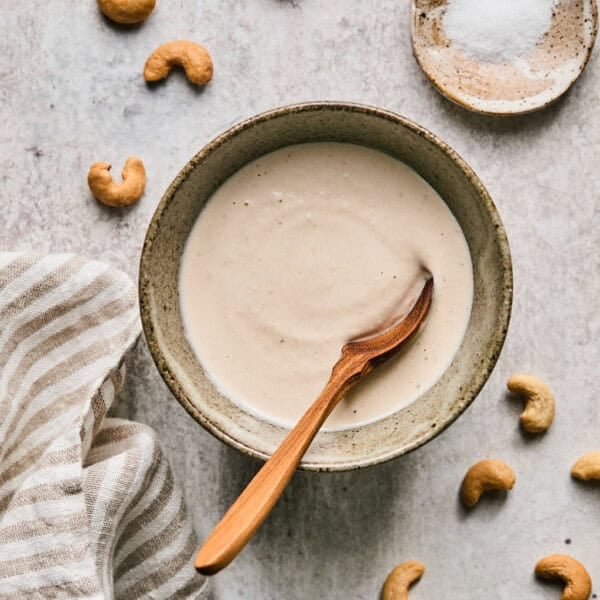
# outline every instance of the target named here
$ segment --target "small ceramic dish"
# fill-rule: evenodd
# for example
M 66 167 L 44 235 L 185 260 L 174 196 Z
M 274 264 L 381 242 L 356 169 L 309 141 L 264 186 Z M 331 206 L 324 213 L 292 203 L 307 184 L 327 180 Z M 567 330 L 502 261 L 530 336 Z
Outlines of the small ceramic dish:
M 267 458 L 287 435 L 287 430 L 249 413 L 223 395 L 212 383 L 194 354 L 184 335 L 178 295 L 178 282 L 181 256 L 191 228 L 207 200 L 226 179 L 248 162 L 284 146 L 306 142 L 329 141 L 353 143 L 377 149 L 397 158 L 412 167 L 439 192 L 461 225 L 469 245 L 474 269 L 474 304 L 466 335 L 453 362 L 435 386 L 408 407 L 382 420 L 355 429 L 320 432 L 304 457 L 301 468 L 312 470 L 348 470 L 373 465 L 405 453 L 429 441 L 457 418 L 474 399 L 492 371 L 506 336 L 512 301 L 512 270 L 507 238 L 497 211 L 482 183 L 464 161 L 447 145 L 425 129 L 395 114 L 379 109 L 353 104 L 321 102 L 283 107 L 252 118 L 231 128 L 204 147 L 180 172 L 162 198 L 150 223 L 142 251 L 139 286 L 142 323 L 151 353 L 161 374 L 176 397 L 194 419 L 217 437 L 241 451 L 261 459 Z
M 556 100 L 568 90 L 584 70 L 594 45 L 598 29 L 598 12 L 596 0 L 557 0 L 554 8 L 550 29 L 528 54 L 503 62 L 485 62 L 472 57 L 448 39 L 444 29 L 444 18 L 449 0 L 412 0 L 411 36 L 414 56 L 426 75 L 441 94 L 462 107 L 480 113 L 499 116 L 517 115 L 542 109 Z

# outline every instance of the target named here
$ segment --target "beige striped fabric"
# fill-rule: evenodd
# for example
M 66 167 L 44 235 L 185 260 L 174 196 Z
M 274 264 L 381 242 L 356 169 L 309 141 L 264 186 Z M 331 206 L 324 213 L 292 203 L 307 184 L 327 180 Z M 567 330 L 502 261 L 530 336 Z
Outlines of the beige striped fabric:
M 70 255 L 37 256 L 0 252 L 0 600 L 51 598 L 104 598 L 127 599 L 208 598 L 206 581 L 194 572 L 192 560 L 197 544 L 183 500 L 154 431 L 140 424 L 105 416 L 124 378 L 123 356 L 138 339 L 140 329 L 135 288 L 129 278 L 101 263 Z

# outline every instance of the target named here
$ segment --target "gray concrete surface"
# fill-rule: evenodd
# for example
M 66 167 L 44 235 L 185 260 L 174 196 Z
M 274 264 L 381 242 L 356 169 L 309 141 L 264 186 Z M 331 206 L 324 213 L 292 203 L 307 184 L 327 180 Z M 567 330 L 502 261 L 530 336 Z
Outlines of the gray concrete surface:
M 213 580 L 215 599 L 375 599 L 388 570 L 399 561 L 415 557 L 427 563 L 427 572 L 410 599 L 492 599 L 559 598 L 559 589 L 536 582 L 532 573 L 536 560 L 547 553 L 569 551 L 588 566 L 600 595 L 600 488 L 572 483 L 568 468 L 579 455 L 600 446 L 598 383 L 600 312 L 600 255 L 598 245 L 600 206 L 600 58 L 597 51 L 581 80 L 564 100 L 540 114 L 506 120 L 475 116 L 446 102 L 432 89 L 412 58 L 409 40 L 409 4 L 407 0 L 244 0 L 158 0 L 156 11 L 145 25 L 128 30 L 113 26 L 99 15 L 94 0 L 0 2 L 0 248 L 43 251 L 77 251 L 109 261 L 135 277 L 143 233 L 160 195 L 187 159 L 215 134 L 244 117 L 280 104 L 315 99 L 341 99 L 370 103 L 392 109 L 430 128 L 457 149 L 485 181 L 503 216 L 512 245 L 516 285 L 513 321 L 497 370 L 476 402 L 454 426 L 426 447 L 406 457 L 362 472 L 338 474 L 297 474 L 268 521 L 237 562 Z M 182 483 L 200 536 L 206 535 L 258 465 L 221 444 L 195 424 L 171 397 L 158 376 L 142 342 L 134 357 L 120 411 L 157 428 Z M 182 36 L 205 43 L 215 57 L 215 80 L 204 90 L 193 89 L 179 73 L 165 84 L 149 90 L 140 75 L 146 56 L 157 44 Z M 118 170 L 131 153 L 143 156 L 149 176 L 146 197 L 134 208 L 120 212 L 102 208 L 88 194 L 85 175 L 91 162 L 108 159 Z M 517 428 L 519 406 L 505 397 L 504 381 L 515 370 L 531 371 L 549 380 L 559 400 L 555 427 L 544 437 L 526 439 Z M 486 455 L 504 458 L 517 470 L 517 486 L 507 498 L 489 499 L 468 515 L 458 506 L 457 490 L 466 467 Z

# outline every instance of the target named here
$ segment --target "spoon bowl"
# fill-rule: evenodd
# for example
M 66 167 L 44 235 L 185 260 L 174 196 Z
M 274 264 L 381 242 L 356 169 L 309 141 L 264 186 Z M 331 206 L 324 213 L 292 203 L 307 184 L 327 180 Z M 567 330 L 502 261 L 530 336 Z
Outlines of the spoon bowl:
M 496 62 L 471 55 L 449 38 L 444 26 L 449 0 L 412 0 L 411 36 L 414 56 L 426 75 L 441 94 L 455 103 L 471 111 L 490 115 L 507 116 L 537 111 L 554 102 L 570 88 L 585 68 L 594 45 L 598 29 L 598 12 L 596 0 L 582 0 L 578 2 L 559 0 L 554 5 L 550 29 L 529 52 Z

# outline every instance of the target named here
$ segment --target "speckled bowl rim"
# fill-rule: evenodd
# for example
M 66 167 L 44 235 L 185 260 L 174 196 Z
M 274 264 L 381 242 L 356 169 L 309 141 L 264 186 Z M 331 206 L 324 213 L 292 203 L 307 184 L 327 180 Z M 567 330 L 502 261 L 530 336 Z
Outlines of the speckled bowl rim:
M 154 332 L 155 326 L 150 308 L 149 287 L 143 284 L 153 243 L 158 233 L 162 216 L 182 184 L 196 167 L 218 148 L 243 131 L 272 119 L 295 113 L 322 111 L 342 111 L 360 113 L 386 120 L 410 130 L 434 145 L 450 158 L 477 192 L 493 225 L 499 249 L 503 276 L 503 296 L 493 338 L 485 356 L 485 361 L 465 391 L 466 401 L 457 405 L 454 411 L 445 422 L 435 429 L 428 428 L 425 432 L 411 443 L 400 446 L 392 452 L 360 459 L 331 463 L 301 463 L 299 469 L 309 471 L 345 471 L 359 469 L 383 463 L 421 447 L 447 429 L 473 402 L 493 371 L 505 341 L 512 311 L 513 284 L 512 262 L 507 235 L 496 207 L 486 188 L 476 174 L 457 152 L 427 129 L 389 110 L 363 104 L 335 101 L 316 101 L 283 106 L 258 114 L 230 127 L 207 144 L 181 169 L 160 200 L 149 224 L 142 249 L 139 272 L 139 297 L 142 326 L 152 357 L 161 376 L 175 397 L 193 419 L 218 439 L 245 454 L 264 461 L 268 456 L 235 438 L 204 415 L 193 403 L 178 380 Z
M 415 0 L 411 0 L 411 18 L 410 22 L 411 36 L 411 46 L 414 57 L 421 70 L 437 91 L 445 98 L 460 107 L 477 114 L 496 117 L 511 117 L 529 114 L 540 111 L 554 104 L 570 90 L 583 73 L 589 61 L 595 45 L 599 28 L 599 12 L 597 0 L 592 0 L 593 12 L 593 23 L 591 44 L 586 49 L 586 53 L 580 68 L 561 90 L 553 97 L 536 105 L 518 110 L 500 111 L 485 110 L 469 103 L 461 97 L 457 95 L 437 81 L 435 77 L 422 63 L 417 48 L 415 34 L 416 5 Z

